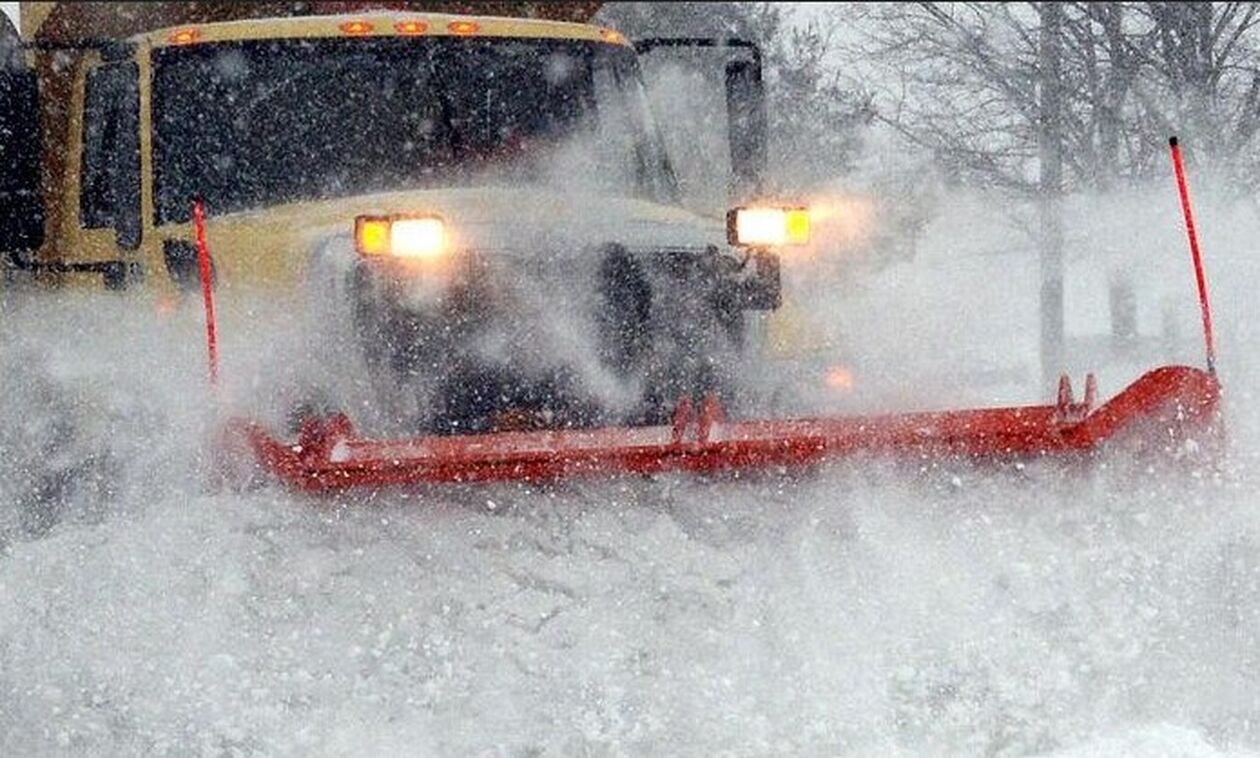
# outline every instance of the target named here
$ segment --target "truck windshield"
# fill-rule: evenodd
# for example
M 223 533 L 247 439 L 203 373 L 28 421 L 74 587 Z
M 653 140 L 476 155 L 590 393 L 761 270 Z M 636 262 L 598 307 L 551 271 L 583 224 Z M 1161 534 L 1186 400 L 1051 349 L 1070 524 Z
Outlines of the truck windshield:
M 619 46 L 584 41 L 453 37 L 407 38 L 382 37 L 350 39 L 280 39 L 166 47 L 154 50 L 154 163 L 157 223 L 187 221 L 191 197 L 202 197 L 210 215 L 246 211 L 280 204 L 412 188 L 493 183 L 538 184 L 676 202 L 675 181 L 648 113 L 633 51 Z

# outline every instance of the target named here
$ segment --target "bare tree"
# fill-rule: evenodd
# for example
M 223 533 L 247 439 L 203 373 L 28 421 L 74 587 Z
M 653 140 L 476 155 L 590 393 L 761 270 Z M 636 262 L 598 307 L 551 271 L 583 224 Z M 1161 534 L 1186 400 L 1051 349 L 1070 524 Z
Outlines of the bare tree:
M 851 21 L 864 31 L 859 42 L 846 50 L 851 61 L 870 64 L 880 87 L 876 93 L 877 118 L 932 155 L 954 182 L 1007 192 L 1013 201 L 1035 201 L 1040 222 L 1034 227 L 1041 255 L 1042 357 L 1046 370 L 1057 369 L 1062 337 L 1062 229 L 1057 210 L 1061 193 L 1100 192 L 1166 175 L 1166 137 L 1180 132 L 1191 154 L 1230 190 L 1251 193 L 1256 188 L 1260 157 L 1256 136 L 1260 98 L 1259 6 L 1245 2 L 1020 3 L 918 2 L 854 8 Z
M 1039 224 L 1041 323 L 1041 362 L 1047 383 L 1063 364 L 1063 237 L 1060 210 L 1068 151 L 1065 136 L 1070 120 L 1066 108 L 1071 77 L 1064 58 L 1070 20 L 1065 5 L 1053 4 L 922 3 L 879 6 L 866 17 L 868 33 L 862 50 L 883 64 L 883 75 L 896 83 L 894 89 L 885 91 L 883 120 L 913 142 L 930 151 L 955 182 L 1002 188 L 1018 197 L 1037 200 Z
M 860 27 L 867 32 L 859 45 L 846 50 L 850 58 L 874 63 L 873 81 L 880 82 L 877 118 L 932 154 L 953 181 L 999 187 L 1030 197 L 1038 191 L 1035 170 L 1036 150 L 1038 45 L 1035 33 L 1036 18 L 1023 18 L 1013 6 L 978 3 L 918 3 L 914 4 L 880 4 L 857 10 Z
M 1231 189 L 1250 192 L 1257 188 L 1256 171 L 1260 163 L 1255 137 L 1260 121 L 1260 43 L 1260 6 L 1246 2 L 1214 3 L 1149 2 L 1132 4 L 1131 13 L 1143 27 L 1143 34 L 1128 47 L 1144 73 L 1135 81 L 1133 111 L 1141 144 L 1147 148 L 1138 157 L 1142 160 L 1135 173 L 1150 174 L 1152 153 L 1161 152 L 1168 133 L 1183 132 L 1189 147 Z
M 1095 3 L 1053 3 L 1061 47 L 1056 76 L 1062 96 L 1059 111 L 1065 191 L 1111 189 L 1119 183 L 1145 180 L 1166 171 L 1165 146 L 1169 133 L 1183 133 L 1189 148 L 1241 191 L 1253 189 L 1260 157 L 1255 141 L 1260 105 L 1260 6 L 1250 3 Z M 1039 191 L 1038 83 L 1045 80 L 1039 40 L 1051 3 L 921 3 L 883 4 L 855 16 L 865 33 L 861 43 L 847 50 L 852 58 L 873 58 L 890 84 L 879 89 L 879 117 L 934 154 L 960 181 L 1002 188 L 1030 197 Z

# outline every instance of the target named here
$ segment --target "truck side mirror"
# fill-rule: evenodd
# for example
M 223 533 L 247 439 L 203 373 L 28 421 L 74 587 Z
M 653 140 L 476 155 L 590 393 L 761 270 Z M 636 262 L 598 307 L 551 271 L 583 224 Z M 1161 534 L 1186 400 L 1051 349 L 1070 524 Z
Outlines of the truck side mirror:
M 716 91 L 723 77 L 725 86 L 726 134 L 715 136 L 725 137 L 730 160 L 725 202 L 727 206 L 757 199 L 763 194 L 767 161 L 767 119 L 760 47 L 753 41 L 736 38 L 667 37 L 642 39 L 636 42 L 635 47 L 642 58 L 659 51 L 672 51 L 677 61 L 702 75 L 706 84 L 712 82 Z M 704 142 L 709 134 L 688 135 L 693 142 Z M 721 111 L 713 113 L 714 123 L 719 123 Z M 706 164 L 705 168 L 711 175 L 713 167 Z
M 41 136 L 38 80 L 35 72 L 24 67 L 10 68 L 0 67 L 0 168 L 0 219 L 0 256 L 31 252 L 39 248 L 44 238 L 44 211 L 41 193 Z
M 754 58 L 729 61 L 725 70 L 730 153 L 733 186 L 732 196 L 738 198 L 756 197 L 762 192 L 767 159 L 766 144 L 767 118 L 760 57 L 754 50 Z

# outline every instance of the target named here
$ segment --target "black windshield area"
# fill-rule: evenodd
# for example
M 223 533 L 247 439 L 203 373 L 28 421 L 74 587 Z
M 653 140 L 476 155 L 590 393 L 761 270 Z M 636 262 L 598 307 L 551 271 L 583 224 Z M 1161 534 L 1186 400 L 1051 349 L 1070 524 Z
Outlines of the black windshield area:
M 252 210 L 285 203 L 404 189 L 479 183 L 548 184 L 673 202 L 674 181 L 648 117 L 633 52 L 615 45 L 567 40 L 438 37 L 418 39 L 382 38 L 247 41 L 161 48 L 154 51 L 155 182 L 157 223 L 186 221 L 192 197 L 202 197 L 210 215 Z

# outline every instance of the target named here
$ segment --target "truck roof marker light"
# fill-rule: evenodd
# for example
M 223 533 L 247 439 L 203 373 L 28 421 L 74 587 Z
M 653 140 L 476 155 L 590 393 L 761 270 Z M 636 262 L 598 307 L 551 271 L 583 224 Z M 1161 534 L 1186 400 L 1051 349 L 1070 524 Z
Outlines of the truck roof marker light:
M 201 39 L 201 34 L 199 30 L 194 28 L 178 29 L 168 36 L 168 42 L 174 45 L 182 45 L 194 43 Z
M 339 25 L 340 31 L 345 34 L 354 36 L 370 34 L 374 29 L 373 24 L 360 20 L 356 20 L 343 23 Z
M 464 36 L 477 34 L 480 30 L 479 24 L 471 21 L 454 21 L 447 24 L 447 30 L 452 34 Z
M 618 31 L 605 28 L 600 30 L 600 36 L 607 42 L 613 44 L 626 44 L 627 41 L 625 36 Z
M 402 21 L 395 24 L 394 28 L 397 33 L 401 35 L 417 35 L 424 34 L 428 28 L 428 24 L 423 21 L 411 20 L 413 21 Z

